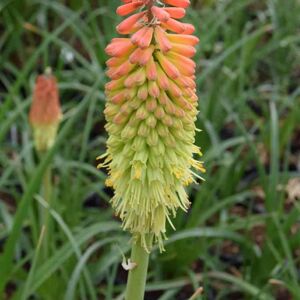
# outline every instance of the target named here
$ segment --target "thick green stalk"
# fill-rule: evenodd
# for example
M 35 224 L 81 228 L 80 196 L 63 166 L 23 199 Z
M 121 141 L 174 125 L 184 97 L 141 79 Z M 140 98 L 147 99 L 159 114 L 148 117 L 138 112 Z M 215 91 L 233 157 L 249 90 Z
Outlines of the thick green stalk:
M 143 300 L 144 298 L 145 289 L 147 274 L 149 258 L 149 253 L 141 246 L 139 242 L 137 242 L 132 244 L 131 262 L 136 264 L 136 267 L 129 271 L 128 279 L 127 283 L 126 294 L 125 300 Z

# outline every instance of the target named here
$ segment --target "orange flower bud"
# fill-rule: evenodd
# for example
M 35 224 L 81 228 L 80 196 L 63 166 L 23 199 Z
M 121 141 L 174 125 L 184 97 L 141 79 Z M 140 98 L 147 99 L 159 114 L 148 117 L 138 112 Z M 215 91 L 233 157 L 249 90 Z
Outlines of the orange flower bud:
M 172 46 L 169 40 L 168 39 L 166 34 L 164 30 L 159 26 L 157 26 L 154 33 L 155 39 L 160 49 L 164 52 L 168 52 L 172 47 Z
M 183 8 L 187 8 L 190 4 L 190 1 L 188 0 L 163 0 L 164 3 L 174 6 Z
M 122 65 L 117 68 L 109 77 L 112 79 L 118 79 L 123 76 L 127 74 L 134 69 L 135 65 L 130 63 L 129 61 L 125 61 Z
M 159 62 L 162 67 L 167 75 L 171 78 L 174 79 L 178 78 L 180 76 L 180 72 L 179 71 L 173 63 L 165 57 L 162 53 L 158 52 L 154 54 L 155 55 Z
M 185 15 L 185 10 L 183 8 L 177 7 L 166 7 L 164 8 L 163 8 L 169 15 L 172 18 L 176 19 L 180 19 L 184 17 Z
M 151 27 L 143 27 L 134 34 L 131 38 L 131 40 L 132 44 L 136 44 L 142 49 L 148 48 L 150 44 L 152 39 L 153 33 L 153 28 Z
M 153 57 L 152 56 L 149 62 L 146 66 L 147 79 L 151 81 L 156 80 L 157 78 L 157 67 L 155 62 L 154 61 Z
M 163 8 L 158 8 L 160 7 L 153 6 L 151 9 L 152 14 L 159 20 L 162 22 L 165 22 L 169 20 L 170 16 Z
M 195 31 L 195 27 L 191 24 L 183 23 L 183 24 L 185 28 L 184 32 L 182 33 L 185 34 L 189 35 L 194 33 Z
M 171 41 L 169 42 L 180 43 L 187 45 L 191 45 L 193 46 L 199 43 L 199 39 L 195 36 L 183 34 L 167 34 L 167 38 Z
M 158 98 L 160 94 L 160 90 L 156 82 L 157 81 L 149 81 L 148 84 L 148 91 L 149 95 L 155 98 Z
M 135 29 L 135 26 L 138 21 L 145 15 L 145 12 L 141 12 L 136 14 L 135 14 L 129 17 L 122 22 L 117 26 L 117 31 L 121 34 L 127 34 L 131 32 L 131 31 Z M 143 27 L 141 26 L 136 26 L 139 27 Z
M 189 61 L 189 59 L 181 55 L 174 53 L 170 53 L 167 59 L 171 62 L 169 63 L 174 65 L 173 66 L 181 71 L 181 75 L 182 74 L 186 76 L 192 76 L 195 72 L 195 66 L 193 62 L 194 61 Z M 177 77 L 173 78 L 176 79 Z M 179 59 L 176 59 L 177 57 Z M 175 56 L 176 58 L 174 58 Z M 182 60 L 179 60 L 180 59 Z
M 116 11 L 118 15 L 123 16 L 127 15 L 133 12 L 139 8 L 139 7 L 143 5 L 143 2 L 141 1 L 137 1 L 139 2 L 134 2 L 123 5 L 119 7 L 118 7 L 117 11 Z
M 170 18 L 167 22 L 163 22 L 162 25 L 165 29 L 169 30 L 176 33 L 184 33 L 186 29 L 186 26 L 182 23 L 174 19 Z
M 161 68 L 158 64 L 157 68 L 158 76 L 158 83 L 161 89 L 166 90 L 170 89 L 169 88 L 169 79 L 165 72 L 161 69 Z
M 124 59 L 124 57 L 113 57 L 106 61 L 106 65 L 109 67 L 115 67 L 119 66 L 124 62 L 127 60 L 126 57 L 126 55 Z
M 140 87 L 138 91 L 137 97 L 142 100 L 146 100 L 148 97 L 148 90 L 147 85 L 144 85 Z
M 115 104 L 122 104 L 126 99 L 126 94 L 124 92 L 120 92 L 122 93 L 119 93 L 115 95 L 110 98 L 110 101 Z
M 174 43 L 172 45 L 172 51 L 177 52 L 177 53 L 190 58 L 194 56 L 196 52 L 196 49 L 192 46 L 182 44 Z
M 152 55 L 154 48 L 152 47 L 150 47 L 146 49 L 137 48 L 129 57 L 129 61 L 133 64 L 138 63 L 142 66 L 146 65 L 152 56 Z
M 114 39 L 111 44 L 110 44 L 106 47 L 105 51 L 108 55 L 116 57 L 126 56 L 127 55 L 135 49 L 135 46 L 131 43 L 130 39 L 124 38 L 120 38 L 118 39 Z
M 124 86 L 128 88 L 136 86 L 140 86 L 141 85 L 145 82 L 146 78 L 146 76 L 145 69 L 143 68 L 139 69 L 138 69 L 135 71 L 129 76 L 128 76 L 124 82 Z
M 59 95 L 58 91 L 57 84 L 55 77 L 51 75 L 39 75 L 36 80 L 33 96 L 33 100 L 30 111 L 29 116 L 29 121 L 33 129 L 34 140 L 37 151 L 45 151 L 51 148 L 55 141 L 56 136 L 59 124 L 62 116 L 61 111 L 59 99 Z
M 121 89 L 119 88 L 123 87 L 124 82 L 124 78 L 122 76 L 122 78 L 115 80 L 114 80 L 110 82 L 105 85 L 105 89 L 108 91 L 113 91 L 117 89 Z

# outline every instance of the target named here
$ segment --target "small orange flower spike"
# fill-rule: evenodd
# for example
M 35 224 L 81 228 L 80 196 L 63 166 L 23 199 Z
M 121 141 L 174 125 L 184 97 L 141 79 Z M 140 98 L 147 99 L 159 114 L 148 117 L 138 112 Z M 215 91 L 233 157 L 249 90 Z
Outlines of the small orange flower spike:
M 166 220 L 172 225 L 171 218 L 179 207 L 185 211 L 189 208 L 189 202 L 184 186 L 196 181 L 195 177 L 202 179 L 198 172 L 205 172 L 202 163 L 193 158 L 193 154 L 201 155 L 200 149 L 194 145 L 196 128 L 194 123 L 196 119 L 198 99 L 196 93 L 195 75 L 196 65 L 192 59 L 196 52 L 195 46 L 199 41 L 197 37 L 191 35 L 195 30 L 194 26 L 178 21 L 185 16 L 185 10 L 190 4 L 190 0 L 123 0 L 123 4 L 117 10 L 118 15 L 127 16 L 116 29 L 120 34 L 129 36 L 114 39 L 106 48 L 106 53 L 111 57 L 107 62 L 108 69 L 107 75 L 111 80 L 106 86 L 107 103 L 105 108 L 106 126 L 109 136 L 107 143 L 107 152 L 99 158 L 104 158 L 104 163 L 98 165 L 109 168 L 108 185 L 114 188 L 115 194 L 112 200 L 113 206 L 123 222 L 123 228 L 131 231 L 138 242 L 147 250 L 153 242 L 158 242 L 162 251 L 166 228 Z M 151 241 L 149 246 L 149 236 Z
M 39 75 L 36 80 L 33 96 L 33 100 L 30 111 L 29 116 L 29 121 L 32 126 L 33 130 L 35 144 L 37 151 L 41 152 L 50 149 L 54 143 L 57 132 L 58 126 L 60 122 L 62 114 L 61 113 L 58 90 L 56 80 L 54 76 L 50 75 Z

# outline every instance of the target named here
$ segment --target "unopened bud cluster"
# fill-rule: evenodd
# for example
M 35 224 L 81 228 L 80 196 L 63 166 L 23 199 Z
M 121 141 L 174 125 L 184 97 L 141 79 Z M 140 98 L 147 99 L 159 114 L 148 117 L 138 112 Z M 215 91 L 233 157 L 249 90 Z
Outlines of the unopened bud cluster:
M 61 118 L 61 113 L 57 83 L 55 77 L 49 74 L 41 75 L 37 77 L 33 95 L 33 100 L 29 115 L 29 120 L 31 125 L 33 129 L 33 133 L 34 137 L 35 147 L 38 152 L 43 152 L 49 150 L 53 146 L 57 133 L 58 128 Z

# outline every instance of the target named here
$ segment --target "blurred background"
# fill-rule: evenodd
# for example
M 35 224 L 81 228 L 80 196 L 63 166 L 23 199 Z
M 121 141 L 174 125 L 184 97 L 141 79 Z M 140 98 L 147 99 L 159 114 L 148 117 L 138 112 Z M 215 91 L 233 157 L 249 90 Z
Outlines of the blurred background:
M 151 255 L 146 300 L 188 299 L 199 286 L 204 288 L 203 294 L 192 299 L 277 299 L 281 300 L 300 299 L 300 109 L 300 4 L 298 0 L 194 0 L 185 20 L 195 25 L 197 35 L 201 40 L 195 60 L 198 66 L 197 79 L 200 111 L 196 125 L 203 130 L 197 134 L 197 144 L 202 147 L 206 169 L 205 182 L 188 189 L 192 205 L 188 214 L 179 213 L 175 223 L 177 231 L 169 230 L 166 251 L 161 255 L 156 248 Z M 0 263 L 0 299 L 106 299 L 122 299 L 127 273 L 121 268 L 122 256 L 129 255 L 129 234 L 121 231 L 119 220 L 115 218 L 109 204 L 112 191 L 104 186 L 105 174 L 96 169 L 96 157 L 104 152 L 106 137 L 103 114 L 105 99 L 103 89 L 106 82 L 104 47 L 116 35 L 115 27 L 121 19 L 114 12 L 121 1 L 115 0 L 0 0 Z M 40 159 L 35 152 L 28 117 L 35 79 L 47 66 L 51 67 L 59 83 L 60 96 L 64 115 L 56 143 L 50 152 Z M 41 178 L 45 178 L 48 168 L 52 169 L 52 202 L 50 210 L 44 199 Z M 46 253 L 41 248 L 43 233 L 41 229 L 41 214 L 49 213 L 50 225 L 47 237 L 48 249 Z

